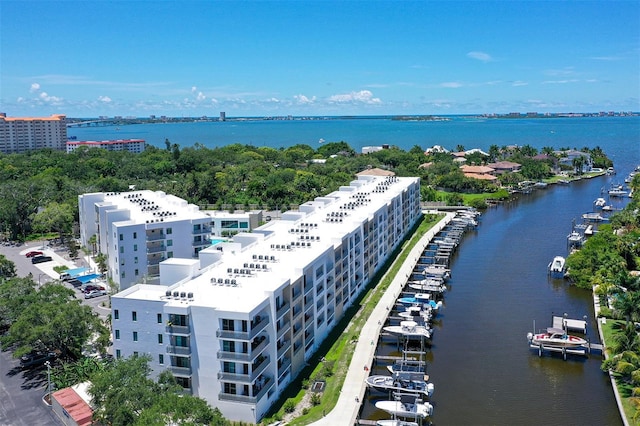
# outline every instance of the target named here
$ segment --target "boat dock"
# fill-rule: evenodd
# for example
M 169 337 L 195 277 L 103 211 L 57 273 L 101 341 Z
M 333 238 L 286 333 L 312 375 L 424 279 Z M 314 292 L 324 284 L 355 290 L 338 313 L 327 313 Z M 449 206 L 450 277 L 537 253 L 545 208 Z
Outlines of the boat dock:
M 587 332 L 587 324 L 586 320 L 569 319 L 565 317 L 553 316 L 552 327 L 569 331 L 577 331 L 586 334 Z

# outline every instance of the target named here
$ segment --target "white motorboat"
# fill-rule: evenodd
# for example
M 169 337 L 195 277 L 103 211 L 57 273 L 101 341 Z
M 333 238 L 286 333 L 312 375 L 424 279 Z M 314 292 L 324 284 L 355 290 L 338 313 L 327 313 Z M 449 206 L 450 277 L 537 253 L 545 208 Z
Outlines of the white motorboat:
M 427 402 L 424 402 L 417 398 L 414 403 L 397 401 L 379 401 L 375 403 L 375 407 L 398 417 L 409 418 L 425 418 L 431 416 L 433 412 L 433 406 Z
M 446 287 L 441 280 L 433 279 L 423 279 L 425 280 L 413 281 L 409 281 L 408 285 L 410 289 L 425 293 L 441 294 L 445 292 L 447 288 Z
M 433 317 L 432 313 L 432 309 L 424 306 L 412 306 L 406 307 L 405 311 L 398 314 L 401 317 L 405 319 L 414 321 L 418 323 L 426 323 L 430 322 Z
M 594 206 L 597 208 L 603 208 L 606 204 L 606 200 L 603 198 L 597 198 L 594 202 Z
M 549 272 L 553 277 L 560 278 L 564 277 L 565 271 L 565 258 L 561 256 L 555 256 L 551 263 L 549 263 L 548 268 Z
M 367 386 L 381 392 L 387 392 L 392 391 L 402 393 L 409 393 L 420 394 L 430 398 L 434 391 L 434 385 L 428 381 L 429 376 L 421 372 L 396 372 L 392 376 L 376 375 L 369 376 L 365 380 Z
M 564 329 L 550 327 L 543 333 L 535 334 L 531 332 L 527 334 L 527 339 L 529 340 L 530 344 L 544 347 L 565 348 L 576 348 L 587 345 L 587 341 L 580 337 L 567 334 Z
M 383 327 L 383 330 L 388 333 L 395 336 L 404 337 L 408 339 L 431 338 L 433 330 L 423 325 L 419 325 L 416 321 L 408 320 L 406 321 L 401 321 L 400 325 L 394 326 L 387 326 Z
M 598 222 L 608 220 L 600 214 L 596 212 L 589 212 L 591 213 L 586 213 L 582 215 L 582 218 L 587 221 Z
M 608 191 L 608 195 L 611 197 L 624 197 L 628 195 L 628 191 L 624 189 L 625 188 L 621 185 L 613 185 Z
M 410 421 L 406 421 L 397 419 L 387 419 L 385 420 L 379 420 L 376 422 L 376 426 L 419 426 L 418 423 Z
M 418 293 L 413 296 L 405 297 L 397 299 L 399 303 L 405 306 L 426 306 L 430 307 L 433 311 L 437 311 L 442 305 L 442 301 L 436 302 L 431 299 L 431 295 L 427 293 Z
M 451 276 L 450 269 L 445 268 L 444 266 L 435 265 L 431 265 L 424 268 L 422 272 L 427 279 L 432 277 L 436 279 L 448 280 Z

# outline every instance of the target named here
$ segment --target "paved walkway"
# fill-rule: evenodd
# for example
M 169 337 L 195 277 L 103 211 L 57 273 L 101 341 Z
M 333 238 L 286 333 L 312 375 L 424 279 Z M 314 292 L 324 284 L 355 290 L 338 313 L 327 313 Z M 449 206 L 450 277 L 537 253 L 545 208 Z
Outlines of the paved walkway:
M 454 213 L 447 213 L 445 217 L 426 233 L 423 237 L 414 247 L 399 271 L 382 297 L 364 326 L 356 345 L 353 357 L 350 365 L 337 403 L 333 410 L 312 425 L 319 426 L 354 425 L 360 409 L 360 404 L 363 400 L 366 388 L 365 380 L 371 367 L 379 335 L 390 309 L 395 303 L 400 293 L 420 256 L 433 237 L 448 224 L 455 215 Z

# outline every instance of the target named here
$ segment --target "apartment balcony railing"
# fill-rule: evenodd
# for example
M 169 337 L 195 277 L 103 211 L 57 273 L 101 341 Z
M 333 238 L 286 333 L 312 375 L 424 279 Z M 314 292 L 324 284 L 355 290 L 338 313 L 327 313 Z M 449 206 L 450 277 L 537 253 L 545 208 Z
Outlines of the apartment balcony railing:
M 166 258 L 163 256 L 154 256 L 156 257 L 148 258 L 148 262 L 147 260 L 148 265 L 158 265 L 160 262 L 165 260 Z
M 221 380 L 242 383 L 250 383 L 251 381 L 251 376 L 248 374 L 244 374 L 224 372 L 219 372 L 217 376 L 219 380 Z
M 186 346 L 182 346 L 168 345 L 166 349 L 167 353 L 171 354 L 180 355 L 191 355 L 191 351 L 190 347 Z
M 179 376 L 190 376 L 192 375 L 192 371 L 191 367 L 186 367 L 170 366 L 169 369 L 174 375 Z
M 287 369 L 291 364 L 291 359 L 287 357 L 283 359 L 283 361 L 278 369 L 278 377 L 280 377 Z
M 201 234 L 205 234 L 211 232 L 211 228 L 207 227 L 202 227 L 199 229 L 193 229 L 192 234 L 196 235 Z
M 276 316 L 278 319 L 288 312 L 290 307 L 290 304 L 285 302 L 286 303 L 281 304 L 281 306 L 277 308 L 276 312 Z
M 216 336 L 222 338 L 234 339 L 239 340 L 250 340 L 252 339 L 263 330 L 264 330 L 269 322 L 269 317 L 262 317 L 261 321 L 257 323 L 254 323 L 252 328 L 250 332 L 246 332 L 225 330 L 216 330 Z
M 190 326 L 188 325 L 183 325 L 185 326 L 179 325 L 170 325 L 166 326 L 166 332 L 170 334 L 190 334 Z
M 152 246 L 147 248 L 147 253 L 156 253 L 166 251 L 166 246 L 164 245 L 160 245 L 156 246 Z
M 277 350 L 277 358 L 280 358 L 291 346 L 291 340 L 286 340 Z
M 300 290 L 296 291 L 295 290 L 292 294 L 292 298 L 291 303 L 292 303 L 296 301 L 301 297 L 303 292 Z
M 166 235 L 163 233 L 155 233 L 151 234 L 147 234 L 146 236 L 146 240 L 149 241 L 156 241 L 164 239 L 166 239 Z
M 249 353 L 234 352 L 224 351 L 217 351 L 217 358 L 221 360 L 238 361 L 243 361 L 247 362 L 251 361 L 251 354 Z
M 271 378 L 267 377 L 267 381 L 263 384 L 259 391 L 253 396 L 241 395 L 229 394 L 220 392 L 218 396 L 220 400 L 252 404 L 256 404 L 273 386 L 275 383 Z

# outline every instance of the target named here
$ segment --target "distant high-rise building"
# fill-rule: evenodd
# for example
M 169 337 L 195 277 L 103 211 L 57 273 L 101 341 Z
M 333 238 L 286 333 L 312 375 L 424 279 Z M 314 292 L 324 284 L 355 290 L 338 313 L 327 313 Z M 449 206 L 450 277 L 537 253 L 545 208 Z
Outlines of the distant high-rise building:
M 218 120 L 223 121 L 227 120 L 226 119 L 226 113 L 224 112 L 220 112 L 220 119 Z
M 66 115 L 53 115 L 49 117 L 7 117 L 5 113 L 0 113 L 0 152 L 5 153 L 16 153 L 45 148 L 64 150 L 67 139 Z

